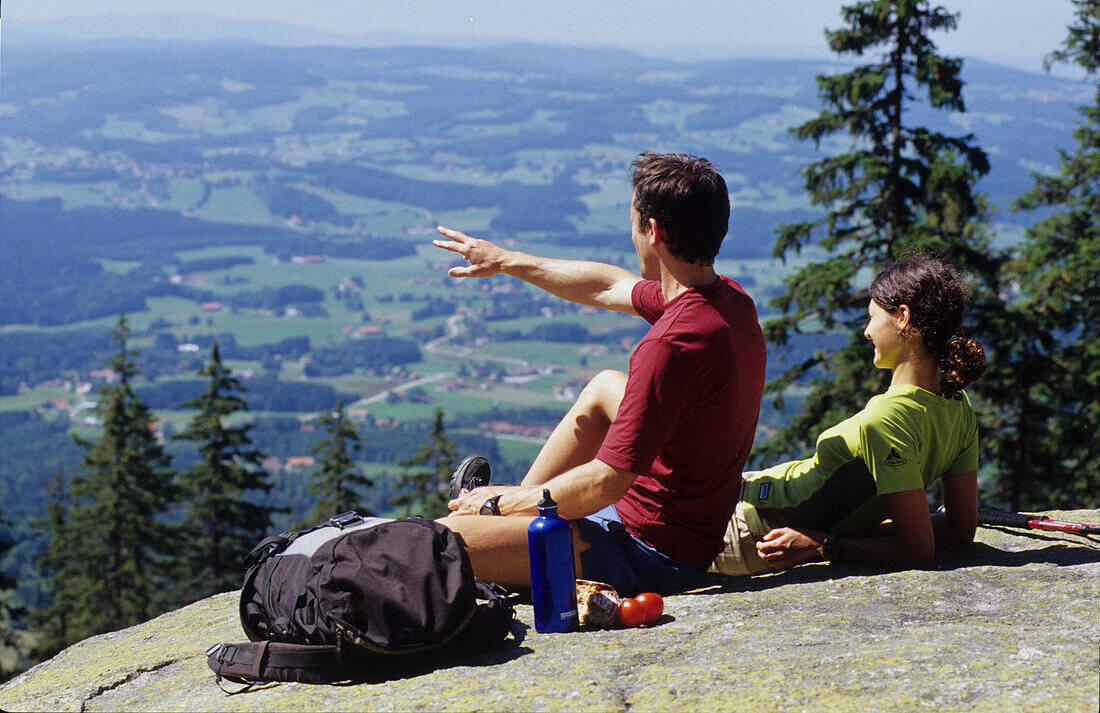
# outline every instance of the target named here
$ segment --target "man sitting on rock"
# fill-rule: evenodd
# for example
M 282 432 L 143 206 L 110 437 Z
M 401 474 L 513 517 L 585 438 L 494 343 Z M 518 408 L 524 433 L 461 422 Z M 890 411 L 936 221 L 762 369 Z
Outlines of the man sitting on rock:
M 642 276 L 608 264 L 529 256 L 440 226 L 436 246 L 460 254 L 470 265 L 450 268 L 452 277 L 513 276 L 573 302 L 642 316 L 653 325 L 630 357 L 629 372 L 603 371 L 590 382 L 548 440 L 519 486 L 487 485 L 456 494 L 443 523 L 464 537 L 477 577 L 519 590 L 530 586 L 526 530 L 544 488 L 549 488 L 562 516 L 572 520 L 578 575 L 610 584 L 626 596 L 641 591 L 671 592 L 690 587 L 707 569 L 722 547 L 723 535 L 741 488 L 741 473 L 752 443 L 762 395 L 766 352 L 753 301 L 734 280 L 716 274 L 712 266 L 728 227 L 729 201 L 725 182 L 708 160 L 689 156 L 646 153 L 633 163 L 632 237 Z M 488 469 L 476 456 L 460 466 L 459 477 Z

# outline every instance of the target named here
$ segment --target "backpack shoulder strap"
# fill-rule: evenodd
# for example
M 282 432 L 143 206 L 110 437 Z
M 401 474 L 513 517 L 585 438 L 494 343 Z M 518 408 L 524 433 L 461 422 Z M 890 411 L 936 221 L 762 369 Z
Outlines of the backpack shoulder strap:
M 326 527 L 333 527 L 342 530 L 360 523 L 367 519 L 353 511 L 347 511 L 322 522 L 302 530 L 290 531 L 265 538 L 245 557 L 242 563 L 243 568 L 247 570 L 262 563 L 267 558 L 285 551 L 289 545 L 301 536 Z
M 289 682 L 332 682 L 346 679 L 349 675 L 339 646 L 302 645 L 268 641 L 234 644 L 217 644 L 207 650 L 207 663 L 219 678 L 248 686 L 260 682 L 280 681 Z
M 245 570 L 252 568 L 259 565 L 269 557 L 284 551 L 299 533 L 281 533 L 283 534 L 268 537 L 263 540 L 244 558 L 242 565 Z

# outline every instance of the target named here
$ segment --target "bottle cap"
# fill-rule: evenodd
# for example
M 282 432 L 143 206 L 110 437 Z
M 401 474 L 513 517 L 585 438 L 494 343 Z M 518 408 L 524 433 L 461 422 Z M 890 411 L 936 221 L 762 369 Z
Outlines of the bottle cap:
M 543 488 L 543 496 L 537 506 L 540 511 L 554 509 L 556 510 L 557 504 L 552 498 L 548 488 Z

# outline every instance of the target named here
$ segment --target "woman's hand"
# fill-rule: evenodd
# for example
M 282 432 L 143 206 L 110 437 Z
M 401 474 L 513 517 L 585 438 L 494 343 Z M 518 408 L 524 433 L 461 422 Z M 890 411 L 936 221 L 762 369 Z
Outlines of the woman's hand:
M 777 570 L 786 569 L 807 562 L 823 558 L 822 548 L 826 533 L 810 530 L 798 530 L 793 528 L 783 527 L 771 530 L 756 545 L 758 553 L 763 561 L 771 568 Z

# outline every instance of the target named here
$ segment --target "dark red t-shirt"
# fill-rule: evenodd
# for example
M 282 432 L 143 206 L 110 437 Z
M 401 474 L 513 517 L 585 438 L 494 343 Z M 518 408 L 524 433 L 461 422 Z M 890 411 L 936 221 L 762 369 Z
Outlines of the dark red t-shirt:
M 740 490 L 742 470 L 752 445 L 763 391 L 766 351 L 754 303 L 737 282 L 723 276 L 710 285 L 691 289 L 666 304 L 658 282 L 640 281 L 632 292 L 633 307 L 653 326 L 632 353 L 623 401 L 597 456 L 604 463 L 637 474 L 633 485 L 615 506 L 628 531 L 666 555 L 698 571 L 706 571 L 722 546 L 722 539 Z

